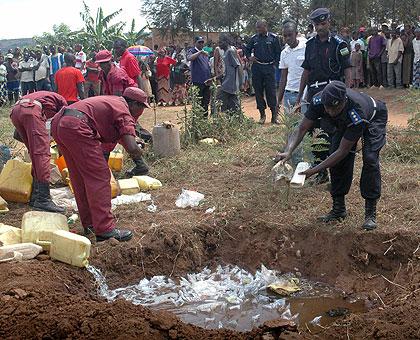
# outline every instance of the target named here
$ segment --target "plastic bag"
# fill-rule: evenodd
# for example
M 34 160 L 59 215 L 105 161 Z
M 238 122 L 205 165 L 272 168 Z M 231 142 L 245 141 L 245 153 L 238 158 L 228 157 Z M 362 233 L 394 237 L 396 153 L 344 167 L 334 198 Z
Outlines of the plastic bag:
M 281 180 L 285 181 L 290 182 L 293 176 L 293 168 L 288 164 L 283 162 L 283 161 L 279 161 L 272 169 L 272 171 L 273 181 L 276 182 Z
M 204 195 L 198 192 L 182 189 L 181 193 L 178 197 L 175 203 L 177 207 L 183 208 L 190 207 L 197 207 L 204 198 Z

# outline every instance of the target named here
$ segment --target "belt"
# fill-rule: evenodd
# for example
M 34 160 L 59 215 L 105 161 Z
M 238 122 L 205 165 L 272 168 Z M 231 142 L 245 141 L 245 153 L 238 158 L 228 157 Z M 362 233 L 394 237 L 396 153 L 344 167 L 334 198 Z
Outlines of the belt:
M 370 97 L 374 106 L 373 114 L 372 115 L 370 119 L 369 120 L 370 123 L 374 118 L 377 112 L 377 105 L 375 100 L 373 99 L 375 98 Z
M 308 87 L 314 88 L 317 88 L 321 86 L 326 85 L 330 83 L 330 80 L 322 82 L 320 82 L 317 81 L 313 84 Z
M 71 109 L 65 109 L 62 115 L 63 117 L 66 116 L 70 116 L 75 117 L 81 119 L 87 116 L 84 113 L 77 110 Z
M 274 61 L 268 62 L 261 62 L 257 60 L 255 60 L 255 62 L 261 65 L 270 65 L 274 64 Z
M 36 105 L 41 108 L 42 111 L 42 105 L 39 101 L 27 98 L 24 98 L 20 100 L 15 103 L 15 105 L 18 105 L 26 103 L 32 103 Z

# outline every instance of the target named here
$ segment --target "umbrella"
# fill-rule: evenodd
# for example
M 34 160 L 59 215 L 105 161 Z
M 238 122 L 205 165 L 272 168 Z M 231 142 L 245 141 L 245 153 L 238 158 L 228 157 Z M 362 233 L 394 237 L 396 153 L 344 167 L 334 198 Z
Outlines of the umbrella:
M 139 45 L 135 45 L 137 46 L 130 46 L 128 49 L 128 51 L 132 54 L 137 57 L 142 56 L 146 56 L 153 55 L 154 53 L 151 49 L 145 46 Z

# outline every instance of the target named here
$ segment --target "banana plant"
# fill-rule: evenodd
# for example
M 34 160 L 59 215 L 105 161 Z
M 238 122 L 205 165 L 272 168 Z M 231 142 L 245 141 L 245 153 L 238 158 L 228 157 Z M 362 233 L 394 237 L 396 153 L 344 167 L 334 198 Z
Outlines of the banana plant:
M 125 34 L 126 39 L 129 46 L 140 44 L 143 44 L 145 39 L 146 39 L 151 36 L 150 35 L 149 27 L 147 24 L 138 31 L 136 31 L 136 26 L 135 19 L 132 19 L 131 27 L 129 32 Z

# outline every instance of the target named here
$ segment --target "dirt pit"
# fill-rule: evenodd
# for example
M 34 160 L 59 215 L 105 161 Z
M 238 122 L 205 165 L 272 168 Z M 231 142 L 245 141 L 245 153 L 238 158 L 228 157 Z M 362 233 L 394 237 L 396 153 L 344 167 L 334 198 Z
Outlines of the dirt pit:
M 315 218 L 330 209 L 331 200 L 325 187 L 310 187 L 292 191 L 286 202 L 284 188 L 273 186 L 269 177 L 274 146 L 278 144 L 276 127 L 258 127 L 252 137 L 233 145 L 193 147 L 174 159 L 158 161 L 152 164 L 152 175 L 163 182 L 163 188 L 151 193 L 157 210 L 154 214 L 147 211 L 147 203 L 121 207 L 115 211 L 117 225 L 134 231 L 134 238 L 125 244 L 111 241 L 93 245 L 89 264 L 101 270 L 110 290 L 138 284 L 141 279 L 162 275 L 176 281 L 189 274 L 201 272 L 206 267 L 213 271 L 219 266 L 237 266 L 253 275 L 264 265 L 271 270 L 312 282 L 318 282 L 340 293 L 340 303 L 321 302 L 309 297 L 293 297 L 290 301 L 290 314 L 300 313 L 301 321 L 297 320 L 298 328 L 282 317 L 243 327 L 244 331 L 230 329 L 224 324 L 222 329 L 208 329 L 187 323 L 173 313 L 133 304 L 121 297 L 109 302 L 98 293 L 96 281 L 88 271 L 52 261 L 46 255 L 23 263 L 5 263 L 0 265 L 0 339 L 135 339 L 304 339 L 308 338 L 339 339 L 413 339 L 420 338 L 420 260 L 418 164 L 382 162 L 383 194 L 378 206 L 378 229 L 367 233 L 360 228 L 363 218 L 363 202 L 356 183 L 360 172 L 360 156 L 357 156 L 355 182 L 347 198 L 348 218 L 342 223 L 324 225 Z M 206 195 L 203 205 L 196 208 L 180 209 L 175 206 L 175 201 L 182 188 L 198 191 Z M 1 216 L 1 222 L 18 227 L 27 205 L 10 204 L 10 213 Z M 314 318 L 335 307 L 344 307 L 351 311 L 334 317 L 319 326 L 307 323 Z M 351 302 L 358 299 L 364 302 L 363 310 L 353 312 L 342 301 Z M 206 214 L 206 209 L 215 207 L 214 213 Z M 207 318 L 217 318 L 208 312 Z

